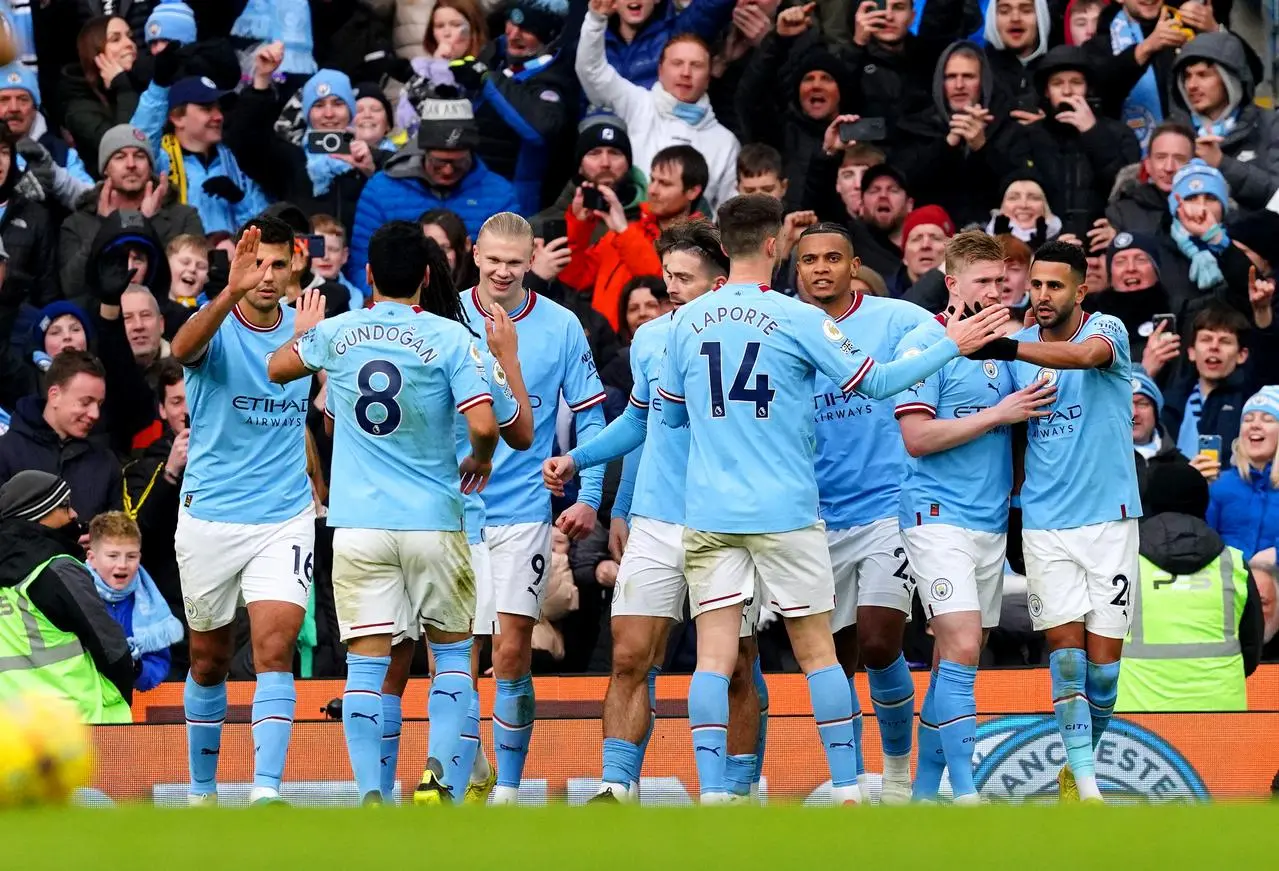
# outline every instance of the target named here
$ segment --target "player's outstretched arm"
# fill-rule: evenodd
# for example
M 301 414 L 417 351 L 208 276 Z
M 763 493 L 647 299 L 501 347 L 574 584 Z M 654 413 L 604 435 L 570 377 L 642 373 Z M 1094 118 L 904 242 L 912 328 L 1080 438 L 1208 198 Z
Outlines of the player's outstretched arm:
M 971 441 L 999 426 L 1021 423 L 1033 417 L 1044 417 L 1050 412 L 1045 408 L 1055 399 L 1056 389 L 1043 380 L 1006 396 L 997 405 L 961 418 L 941 420 L 924 410 L 914 410 L 899 414 L 898 420 L 907 452 L 915 458 L 942 452 Z
M 1094 335 L 1079 343 L 1062 341 L 1046 342 L 1016 342 L 1016 359 L 1044 367 L 1056 369 L 1081 369 L 1106 368 L 1115 360 L 1114 347 L 1108 339 L 1100 335 Z
M 492 472 L 492 457 L 497 445 L 499 429 L 491 402 L 484 401 L 467 408 L 464 413 L 467 423 L 471 452 L 459 465 L 459 471 L 461 478 L 461 488 L 463 493 L 482 492 Z
M 189 366 L 198 362 L 225 319 L 244 296 L 259 285 L 265 276 L 270 264 L 258 262 L 260 230 L 254 226 L 244 232 L 236 246 L 235 255 L 231 265 L 227 287 L 183 324 L 171 342 L 171 354 L 183 364 Z
M 311 375 L 314 370 L 303 360 L 301 346 L 307 333 L 323 319 L 325 302 L 319 290 L 313 289 L 302 293 L 298 300 L 293 339 L 285 343 L 273 353 L 268 363 L 268 377 L 274 383 L 284 384 Z
M 513 449 L 523 451 L 532 445 L 534 434 L 534 422 L 531 404 L 518 358 L 518 336 L 512 320 L 500 306 L 494 306 L 491 319 L 486 320 L 487 347 L 506 376 L 507 384 L 519 406 L 519 413 L 515 420 L 501 428 L 501 438 Z

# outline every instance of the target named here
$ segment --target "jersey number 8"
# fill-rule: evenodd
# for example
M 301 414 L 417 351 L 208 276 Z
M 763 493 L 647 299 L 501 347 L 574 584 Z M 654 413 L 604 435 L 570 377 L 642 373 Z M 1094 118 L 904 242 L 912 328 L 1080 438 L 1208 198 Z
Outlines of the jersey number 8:
M 358 426 L 368 434 L 379 437 L 389 435 L 397 429 L 402 419 L 402 409 L 395 399 L 403 386 L 403 377 L 399 369 L 387 360 L 371 360 L 361 367 L 357 376 L 357 384 L 360 394 L 354 406 L 354 413 Z M 372 409 L 379 410 L 370 414 Z

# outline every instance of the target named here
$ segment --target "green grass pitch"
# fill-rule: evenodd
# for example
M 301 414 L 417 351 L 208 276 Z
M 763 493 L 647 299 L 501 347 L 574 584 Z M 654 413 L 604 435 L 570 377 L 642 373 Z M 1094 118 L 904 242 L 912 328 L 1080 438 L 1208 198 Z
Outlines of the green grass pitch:
M 817 809 L 794 806 L 654 809 L 630 807 L 292 809 L 288 808 L 166 810 L 140 806 L 111 809 L 48 809 L 0 813 L 5 868 L 22 869 L 203 868 L 244 869 L 353 869 L 408 868 L 594 869 L 845 868 L 1093 868 L 1144 869 L 1266 867 L 1274 860 L 1275 806 L 1218 804 L 1112 807 L 1004 806 Z

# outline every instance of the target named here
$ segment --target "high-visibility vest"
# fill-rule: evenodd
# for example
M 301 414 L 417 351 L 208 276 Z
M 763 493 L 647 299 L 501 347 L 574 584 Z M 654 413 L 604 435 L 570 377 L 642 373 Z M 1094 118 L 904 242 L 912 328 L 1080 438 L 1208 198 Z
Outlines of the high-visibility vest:
M 1247 568 L 1241 551 L 1227 546 L 1211 563 L 1191 575 L 1172 575 L 1143 557 L 1130 606 L 1134 609 L 1131 629 L 1124 647 L 1116 710 L 1130 712 L 1247 711 L 1246 681 L 1238 632 L 1239 621 L 1247 596 Z
M 77 637 L 53 625 L 30 600 L 27 592 L 30 584 L 55 559 L 75 559 L 69 556 L 55 556 L 37 566 L 16 586 L 0 587 L 0 700 L 31 692 L 57 696 L 74 704 L 86 723 L 128 723 L 132 721 L 130 708 L 114 685 L 101 674 Z

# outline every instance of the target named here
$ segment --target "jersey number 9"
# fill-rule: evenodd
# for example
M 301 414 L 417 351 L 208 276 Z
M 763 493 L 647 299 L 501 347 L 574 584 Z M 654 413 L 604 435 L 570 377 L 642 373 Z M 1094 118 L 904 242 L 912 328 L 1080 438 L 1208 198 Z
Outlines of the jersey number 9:
M 385 360 L 371 360 L 361 367 L 357 376 L 357 384 L 360 394 L 354 406 L 354 413 L 357 423 L 364 432 L 377 437 L 389 435 L 397 429 L 402 419 L 402 409 L 395 399 L 403 386 L 403 375 L 395 365 Z

